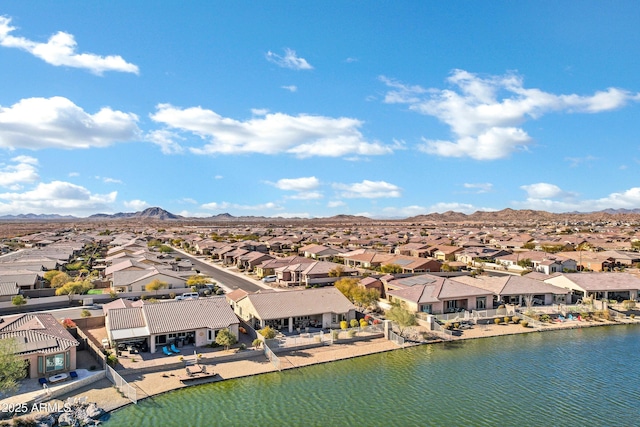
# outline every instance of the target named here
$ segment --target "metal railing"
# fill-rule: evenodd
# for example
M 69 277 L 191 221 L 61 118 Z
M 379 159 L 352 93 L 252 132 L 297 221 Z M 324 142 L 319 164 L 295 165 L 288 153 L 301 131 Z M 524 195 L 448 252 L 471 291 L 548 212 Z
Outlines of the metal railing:
M 433 331 L 439 334 L 446 340 L 451 340 L 453 336 L 453 332 L 442 327 L 439 323 L 435 322 L 434 321 L 433 327 Z
M 275 354 L 269 347 L 266 342 L 263 342 L 263 350 L 265 355 L 274 366 L 274 367 L 280 371 L 281 367 L 280 360 Z
M 106 376 L 116 387 L 124 396 L 130 400 L 135 404 L 137 404 L 137 393 L 136 388 L 132 386 L 117 373 L 114 369 L 107 365 L 106 368 Z
M 389 331 L 389 337 L 388 339 L 396 344 L 401 347 L 404 347 L 405 343 L 405 339 L 401 336 L 393 331 Z

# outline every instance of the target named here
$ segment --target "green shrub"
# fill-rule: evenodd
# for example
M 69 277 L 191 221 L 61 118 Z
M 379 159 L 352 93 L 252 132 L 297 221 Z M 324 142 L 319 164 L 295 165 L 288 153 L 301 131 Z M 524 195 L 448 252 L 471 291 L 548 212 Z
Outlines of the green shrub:
M 497 325 L 501 323 L 502 321 L 502 319 L 500 318 L 495 318 L 494 321 L 495 324 Z
M 348 328 L 348 324 L 346 320 L 344 320 L 340 322 L 340 328 L 344 330 L 346 330 Z
M 519 322 L 522 327 L 527 328 L 528 326 L 528 322 L 524 320 L 522 320 Z
M 633 300 L 626 300 L 622 303 L 625 310 L 631 310 L 635 308 L 636 306 L 636 302 Z
M 628 316 L 632 319 L 635 319 L 635 315 L 636 314 L 632 313 Z
M 176 293 L 172 292 L 169 294 L 169 298 L 171 299 L 175 299 L 176 297 Z
M 92 315 L 90 311 L 86 309 L 83 309 L 80 314 L 82 318 L 91 317 Z
M 503 320 L 505 324 L 510 322 L 510 318 L 507 316 L 505 316 Z
M 360 322 L 360 327 L 363 328 L 368 326 L 368 322 L 364 319 L 361 319 Z
M 339 337 L 339 331 L 335 330 L 332 330 L 332 338 L 333 340 L 337 340 Z
M 350 324 L 351 327 L 353 328 L 358 327 L 359 323 L 356 319 L 351 319 Z
M 262 341 L 258 338 L 257 338 L 253 340 L 252 344 L 255 348 L 259 348 L 262 344 Z
M 544 314 L 540 316 L 540 321 L 543 322 L 551 322 L 551 318 L 548 314 Z
M 452 323 L 450 322 L 448 322 L 444 324 L 444 328 L 447 330 L 451 330 L 453 327 Z
M 352 329 L 348 331 L 347 334 L 349 338 L 353 338 L 356 334 L 356 331 Z
M 454 323 L 453 326 L 454 329 L 458 329 L 460 326 L 460 324 L 458 323 Z
M 118 359 L 116 355 L 112 353 L 108 353 L 107 356 L 107 364 L 109 364 L 109 366 L 114 367 L 117 365 L 118 361 Z
M 515 316 L 514 315 L 511 319 L 511 320 L 514 324 L 518 324 L 520 321 L 519 317 Z

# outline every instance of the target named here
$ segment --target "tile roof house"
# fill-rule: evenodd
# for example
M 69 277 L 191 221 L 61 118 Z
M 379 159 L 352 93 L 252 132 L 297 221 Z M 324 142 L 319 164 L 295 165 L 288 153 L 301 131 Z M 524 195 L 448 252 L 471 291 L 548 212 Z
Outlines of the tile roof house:
M 494 308 L 501 304 L 514 304 L 523 306 L 529 303 L 535 305 L 549 305 L 563 303 L 567 303 L 567 297 L 570 291 L 564 288 L 557 287 L 536 279 L 529 275 L 521 276 L 508 275 L 506 276 L 495 276 L 491 277 L 483 276 L 478 276 L 474 278 L 469 276 L 456 277 L 454 280 L 490 291 L 496 296 L 493 307 Z
M 485 309 L 493 300 L 493 292 L 446 278 L 426 274 L 394 280 L 388 283 L 387 297 L 390 302 L 398 300 L 405 302 L 409 310 L 433 314 L 448 313 L 465 310 Z
M 16 281 L 10 282 L 0 281 L 0 301 L 9 301 L 21 291 Z
M 564 274 L 560 274 L 545 280 L 544 282 L 573 291 L 574 297 L 576 299 L 593 295 L 597 299 L 602 299 L 609 300 L 614 299 L 619 301 L 626 300 L 637 300 L 640 289 L 640 278 L 628 273 L 568 273 Z
M 111 288 L 117 291 L 126 292 L 135 292 L 144 291 L 147 284 L 157 279 L 168 284 L 168 288 L 182 288 L 186 287 L 187 277 L 179 274 L 171 270 L 151 268 L 144 270 L 126 270 L 114 272 L 112 281 Z
M 295 328 L 313 327 L 328 328 L 338 328 L 341 320 L 350 320 L 354 318 L 356 307 L 337 289 L 333 287 L 322 287 L 324 288 L 285 291 L 281 292 L 260 292 L 244 296 L 235 301 L 235 313 L 258 330 L 268 325 L 279 330 L 287 330 L 292 333 Z
M 27 369 L 28 378 L 36 378 L 76 369 L 76 347 L 80 344 L 51 314 L 39 313 L 37 314 L 22 314 L 5 318 L 0 321 L 0 339 L 14 339 L 16 343 L 16 354 L 28 362 Z
M 105 321 L 108 337 L 111 342 L 124 343 L 145 341 L 153 354 L 160 347 L 181 340 L 188 344 L 193 344 L 197 347 L 202 346 L 215 342 L 216 333 L 220 330 L 228 328 L 237 338 L 239 322 L 224 296 L 157 303 L 146 303 L 139 306 L 133 306 L 125 308 L 114 308 L 109 310 Z

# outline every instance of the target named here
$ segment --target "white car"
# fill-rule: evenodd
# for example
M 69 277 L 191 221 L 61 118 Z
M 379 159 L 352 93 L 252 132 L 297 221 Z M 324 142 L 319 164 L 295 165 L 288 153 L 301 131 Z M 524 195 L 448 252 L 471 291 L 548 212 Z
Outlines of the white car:
M 275 275 L 268 275 L 270 276 L 266 276 L 261 280 L 265 283 L 269 283 L 274 282 L 277 280 L 277 276 Z
M 197 299 L 199 298 L 199 294 L 196 292 L 192 292 L 190 293 L 183 293 L 183 294 L 176 297 L 175 300 L 182 300 L 193 299 Z

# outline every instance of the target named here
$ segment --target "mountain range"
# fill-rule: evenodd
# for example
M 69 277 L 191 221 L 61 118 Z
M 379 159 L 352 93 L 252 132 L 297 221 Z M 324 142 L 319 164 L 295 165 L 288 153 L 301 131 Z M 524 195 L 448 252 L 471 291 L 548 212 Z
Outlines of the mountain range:
M 258 221 L 301 221 L 336 222 L 340 223 L 347 222 L 357 223 L 382 221 L 452 223 L 483 223 L 549 221 L 553 222 L 572 221 L 585 221 L 640 220 L 640 209 L 609 209 L 596 212 L 585 212 L 552 213 L 544 211 L 528 210 L 514 210 L 509 208 L 498 211 L 478 211 L 471 214 L 450 211 L 443 213 L 433 213 L 406 218 L 384 219 L 375 219 L 362 216 L 344 215 L 339 215 L 323 218 L 291 218 L 244 216 L 237 217 L 224 213 L 208 217 L 185 217 L 173 214 L 159 207 L 151 207 L 142 211 L 130 213 L 105 214 L 101 213 L 82 218 L 67 215 L 25 214 L 0 216 L 0 220 L 38 221 L 55 220 L 141 220 L 164 221 L 168 220 L 189 221 L 241 221 L 245 222 Z

